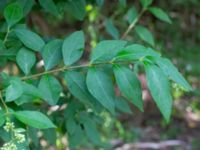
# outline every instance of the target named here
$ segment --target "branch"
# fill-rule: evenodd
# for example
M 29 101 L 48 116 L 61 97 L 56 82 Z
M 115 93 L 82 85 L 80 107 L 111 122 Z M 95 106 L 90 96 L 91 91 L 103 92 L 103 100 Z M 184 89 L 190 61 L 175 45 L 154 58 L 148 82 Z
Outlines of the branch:
M 142 16 L 143 14 L 146 10 L 147 9 L 142 9 L 142 10 L 139 14 L 133 21 L 129 26 L 122 36 L 121 39 L 124 39 L 129 33 L 136 25 Z
M 86 64 L 75 66 L 66 66 L 59 68 L 57 68 L 53 70 L 47 71 L 32 75 L 23 77 L 22 76 L 21 80 L 26 80 L 36 78 L 42 76 L 42 75 L 51 74 L 58 72 L 64 71 L 67 70 L 71 70 L 83 68 L 87 68 L 89 67 L 102 65 L 109 64 L 129 64 L 132 62 L 128 61 L 114 61 L 116 62 L 112 61 L 107 61 L 109 62 L 100 62 L 92 64 Z

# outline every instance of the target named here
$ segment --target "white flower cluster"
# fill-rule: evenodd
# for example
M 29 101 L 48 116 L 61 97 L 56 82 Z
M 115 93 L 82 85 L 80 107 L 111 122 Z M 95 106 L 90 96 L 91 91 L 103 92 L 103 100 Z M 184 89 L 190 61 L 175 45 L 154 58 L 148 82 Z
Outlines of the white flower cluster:
M 6 122 L 5 126 L 3 127 L 6 132 L 8 132 L 13 131 L 15 127 L 13 122 Z
M 13 135 L 12 140 L 4 144 L 0 149 L 1 150 L 18 150 L 17 146 L 16 146 L 15 142 L 17 143 L 21 143 L 25 142 L 25 135 L 20 133 L 20 132 L 19 130 L 15 130 L 15 127 L 13 122 L 6 122 L 5 126 L 3 127 L 6 132 L 11 132 L 14 136 Z
M 9 143 L 5 143 L 1 149 L 2 150 L 17 150 L 17 146 L 12 142 L 7 142 Z

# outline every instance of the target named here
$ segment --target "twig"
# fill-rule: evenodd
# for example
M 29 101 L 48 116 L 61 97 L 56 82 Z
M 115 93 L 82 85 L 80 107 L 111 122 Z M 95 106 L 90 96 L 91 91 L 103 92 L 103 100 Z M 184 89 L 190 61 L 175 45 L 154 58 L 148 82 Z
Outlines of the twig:
M 129 33 L 136 25 L 145 11 L 146 11 L 146 9 L 142 9 L 142 10 L 139 14 L 133 21 L 129 26 L 122 36 L 121 39 L 124 39 Z

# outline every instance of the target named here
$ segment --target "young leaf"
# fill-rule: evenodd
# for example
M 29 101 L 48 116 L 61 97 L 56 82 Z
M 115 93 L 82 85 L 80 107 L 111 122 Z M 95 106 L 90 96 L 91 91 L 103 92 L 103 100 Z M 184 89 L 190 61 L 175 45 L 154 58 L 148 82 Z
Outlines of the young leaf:
M 106 19 L 105 24 L 106 29 L 107 33 L 113 37 L 115 39 L 119 39 L 119 35 L 120 37 L 118 29 L 115 27 L 111 19 Z
M 59 82 L 55 77 L 47 75 L 46 75 L 42 77 L 39 83 L 39 87 L 38 87 L 41 93 L 43 98 L 48 104 L 52 105 L 56 105 L 59 99 L 61 91 L 62 91 L 62 88 Z
M 16 111 L 18 112 L 14 112 L 14 116 L 20 121 L 25 124 L 35 128 L 41 129 L 54 128 L 56 127 L 48 117 L 42 113 L 37 111 Z
M 146 42 L 152 46 L 156 45 L 155 44 L 153 36 L 150 31 L 146 28 L 142 26 L 138 26 L 140 25 L 136 26 L 135 31 L 136 29 L 136 32 L 142 40 Z
M 59 12 L 58 9 L 53 0 L 44 0 L 46 1 L 42 0 L 39 0 L 40 5 L 43 7 L 45 11 L 50 13 L 54 15 L 55 16 L 59 16 Z
M 149 10 L 155 17 L 161 20 L 170 24 L 172 23 L 171 19 L 169 17 L 162 9 L 155 7 L 150 7 Z
M 141 45 L 137 44 L 134 44 L 126 47 L 118 53 L 115 59 L 118 60 L 124 60 L 135 61 L 141 59 L 142 59 L 147 56 L 151 56 L 157 58 L 155 57 L 160 57 L 160 54 L 153 50 L 149 48 L 147 48 Z
M 16 59 L 17 63 L 21 69 L 26 75 L 29 74 L 29 73 L 31 69 L 34 65 L 36 61 L 36 58 L 34 52 L 31 51 L 24 47 L 22 48 L 21 48 L 17 54 Z
M 189 84 L 179 72 L 177 69 L 172 63 L 169 59 L 163 58 L 157 58 L 156 61 L 157 64 L 165 74 L 167 76 L 175 82 L 182 86 L 185 90 L 190 91 L 192 90 L 192 88 Z
M 112 113 L 114 114 L 115 110 L 114 106 L 115 104 L 114 100 L 115 100 L 114 90 L 113 86 L 112 81 L 109 76 L 102 71 L 98 70 L 95 68 L 90 68 L 87 75 L 86 81 L 89 92 L 107 109 Z
M 35 0 L 17 0 L 17 1 L 21 6 L 23 9 L 23 15 L 25 16 L 29 15 L 28 14 L 31 10 L 35 2 L 33 1 Z
M 13 78 L 12 80 L 11 78 L 10 84 L 6 90 L 6 102 L 10 102 L 17 99 L 18 98 L 23 94 L 22 82 L 21 81 L 19 78 Z
M 138 79 L 135 73 L 133 72 L 128 68 L 123 66 L 115 65 L 114 64 L 113 70 L 114 68 L 114 73 L 116 80 L 118 86 L 122 94 L 123 95 L 129 100 L 138 108 L 142 111 L 143 111 L 143 107 L 142 92 L 140 81 Z
M 15 29 L 15 33 L 16 35 L 20 40 L 26 47 L 31 49 L 35 51 L 41 51 L 43 47 L 45 44 L 45 43 L 41 37 L 35 33 L 29 30 L 25 29 Z
M 96 62 L 107 61 L 113 59 L 114 56 L 125 46 L 127 42 L 126 41 L 118 40 L 105 40 L 107 41 L 102 41 L 99 43 L 98 43 L 96 47 L 92 50 L 91 63 Z
M 82 21 L 84 18 L 86 14 L 85 8 L 86 4 L 85 0 L 72 0 L 68 1 L 66 6 L 66 10 L 71 14 L 77 19 Z
M 142 3 L 143 8 L 147 8 L 148 6 L 152 4 L 153 0 L 140 0 L 141 5 Z
M 44 61 L 44 65 L 46 70 L 50 70 L 51 69 L 57 65 L 58 65 L 62 58 L 62 41 L 60 40 L 54 40 L 50 41 L 48 44 L 47 43 L 44 47 L 42 51 L 42 56 Z
M 146 64 L 145 67 L 147 82 L 148 87 L 154 100 L 156 103 L 162 114 L 166 120 L 168 122 L 169 122 L 172 109 L 172 97 L 170 91 L 170 87 L 168 79 L 165 75 L 161 69 L 154 65 L 152 65 Z
M 14 25 L 22 19 L 23 15 L 23 10 L 21 6 L 22 5 L 20 5 L 17 3 L 13 3 L 9 4 L 5 9 L 4 12 L 4 16 L 9 27 L 13 26 Z
M 62 49 L 62 53 L 64 58 L 64 61 L 65 65 L 70 65 L 74 63 L 78 60 L 79 60 L 83 53 L 85 43 L 84 34 L 82 31 L 78 31 L 71 34 L 71 35 L 66 38 L 65 39 L 63 43 Z

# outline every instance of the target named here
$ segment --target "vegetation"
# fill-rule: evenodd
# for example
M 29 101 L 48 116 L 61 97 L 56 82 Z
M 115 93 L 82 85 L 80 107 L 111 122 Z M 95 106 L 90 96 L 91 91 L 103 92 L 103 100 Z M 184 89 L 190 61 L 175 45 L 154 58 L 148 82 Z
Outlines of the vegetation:
M 133 141 L 138 138 L 135 127 L 133 135 L 128 133 L 130 129 L 130 123 L 124 125 L 128 126 L 126 131 L 120 117 L 132 116 L 132 113 L 147 115 L 146 103 L 143 90 L 149 91 L 147 95 L 151 97 L 164 119 L 159 118 L 161 126 L 167 127 L 170 123 L 173 108 L 174 98 L 178 99 L 187 91 L 195 97 L 199 92 L 193 88 L 181 74 L 171 60 L 178 57 L 185 58 L 178 53 L 183 43 L 177 40 L 175 46 L 178 50 L 172 54 L 164 50 L 171 47 L 164 43 L 175 31 L 177 21 L 168 16 L 166 2 L 155 2 L 151 0 L 141 0 L 136 2 L 121 0 L 113 2 L 101 0 L 56 0 L 1 0 L 0 7 L 0 96 L 1 103 L 0 108 L 0 140 L 1 150 L 42 149 L 47 149 L 52 145 L 56 149 L 96 149 L 100 148 L 107 149 L 113 149 L 111 142 L 112 138 L 116 139 L 121 138 L 128 142 Z M 151 122 L 147 124 L 153 124 L 157 121 L 154 117 L 150 117 Z M 175 131 L 165 131 L 168 136 L 172 135 Z M 182 36 L 176 33 L 173 38 L 177 39 Z M 171 6 L 175 5 L 178 0 L 170 2 Z M 198 110 L 198 104 L 190 103 Z M 183 68 L 184 72 L 188 71 L 187 67 Z M 195 0 L 192 4 L 199 3 Z M 182 2 L 183 6 L 188 2 Z M 196 73 L 188 72 L 191 75 Z M 165 4 L 164 8 L 160 7 Z

